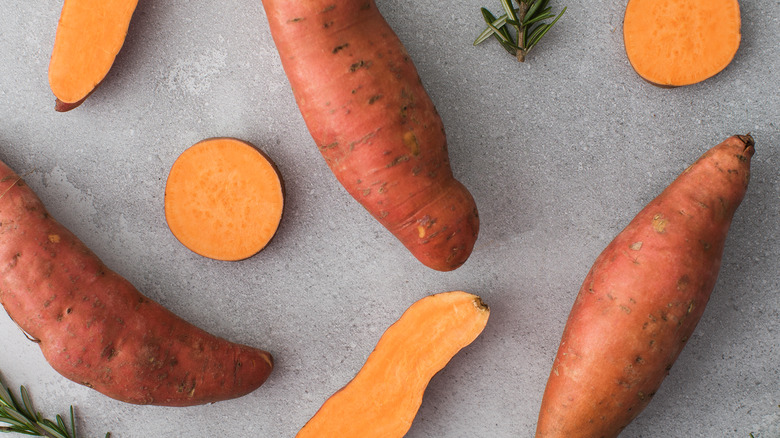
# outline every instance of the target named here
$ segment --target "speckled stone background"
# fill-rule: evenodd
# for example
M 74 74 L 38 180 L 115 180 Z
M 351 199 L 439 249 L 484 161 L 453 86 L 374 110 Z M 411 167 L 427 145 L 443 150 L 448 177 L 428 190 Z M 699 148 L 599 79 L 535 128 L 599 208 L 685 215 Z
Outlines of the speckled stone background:
M 780 137 L 780 8 L 777 0 L 742 1 L 743 40 L 735 59 L 723 72 L 698 85 L 674 89 L 650 87 L 633 72 L 623 51 L 621 25 L 626 1 L 585 0 L 574 4 L 523 65 L 516 62 L 493 41 L 473 48 L 472 41 L 482 29 L 480 5 L 499 11 L 499 0 L 445 2 L 380 0 L 378 7 L 403 41 L 446 125 L 454 174 L 473 192 L 481 213 L 481 233 L 471 259 L 454 273 L 436 273 L 417 262 L 337 184 L 309 135 L 294 102 L 259 1 L 200 2 L 181 0 L 139 2 L 124 46 L 104 83 L 80 108 L 66 114 L 55 113 L 46 72 L 62 1 L 5 0 L 0 21 L 0 157 L 25 177 L 53 213 L 107 263 L 152 298 L 211 333 L 272 351 L 277 367 L 263 388 L 239 399 L 189 409 L 125 405 L 58 376 L 5 313 L 0 312 L 0 373 L 9 386 L 27 385 L 40 411 L 54 415 L 74 404 L 83 436 L 144 437 L 292 437 L 327 397 L 354 377 L 383 331 L 414 301 L 431 293 L 460 289 L 480 294 L 493 310 L 485 332 L 432 380 L 408 437 L 532 437 L 545 382 L 573 299 L 594 258 L 631 218 L 702 152 L 733 134 L 751 133 L 757 141 L 750 188 L 733 222 L 717 286 L 698 328 L 649 407 L 624 431 L 624 437 L 780 438 L 780 180 L 778 176 Z M 287 204 L 281 228 L 269 247 L 253 258 L 234 264 L 197 257 L 177 242 L 166 227 L 163 209 L 164 186 L 170 165 L 187 146 L 211 136 L 233 136 L 256 143 L 276 161 L 286 181 Z

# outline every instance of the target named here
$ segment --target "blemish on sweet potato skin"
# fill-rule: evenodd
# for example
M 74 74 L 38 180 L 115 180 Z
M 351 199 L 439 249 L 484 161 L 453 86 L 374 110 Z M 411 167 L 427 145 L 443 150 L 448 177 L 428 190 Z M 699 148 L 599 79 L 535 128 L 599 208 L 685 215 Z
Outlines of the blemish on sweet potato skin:
M 45 358 L 53 368 L 65 377 L 94 389 L 108 396 L 128 403 L 173 406 L 187 406 L 214 402 L 244 395 L 260 386 L 270 374 L 272 359 L 267 352 L 216 337 L 190 324 L 143 295 L 125 279 L 107 267 L 72 233 L 50 216 L 36 194 L 25 184 L 14 184 L 0 200 L 0 303 L 28 338 L 39 344 Z M 177 391 L 177 383 L 186 377 L 196 385 L 183 394 Z M 0 161 L 0 184 L 16 174 Z M 233 367 L 234 362 L 244 363 L 243 367 Z M 0 187 L 1 193 L 9 187 Z
M 349 43 L 345 43 L 335 47 L 332 51 L 333 54 L 335 54 L 349 47 Z M 354 90 L 353 91 L 354 93 Z

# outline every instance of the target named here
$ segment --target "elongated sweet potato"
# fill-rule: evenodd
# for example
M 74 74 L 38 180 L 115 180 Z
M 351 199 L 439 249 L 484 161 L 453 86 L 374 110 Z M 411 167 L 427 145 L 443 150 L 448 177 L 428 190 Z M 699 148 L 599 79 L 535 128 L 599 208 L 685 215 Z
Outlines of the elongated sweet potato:
M 179 406 L 202 404 L 242 396 L 259 387 L 266 379 L 272 368 L 272 356 L 267 352 L 218 338 L 190 324 L 143 295 L 125 279 L 105 266 L 79 239 L 49 215 L 36 194 L 6 165 L 0 162 L 0 301 L 11 318 L 33 339 L 37 341 L 45 357 L 54 369 L 67 378 L 92 388 L 108 396 L 128 403 Z
M 65 0 L 63 6 L 58 25 L 49 66 L 49 84 L 56 98 L 55 110 L 61 112 L 72 110 L 81 104 L 103 80 L 112 66 L 117 55 L 124 43 L 132 15 L 136 8 L 138 0 Z
M 323 438 L 327 437 L 350 438 L 401 438 L 408 431 L 422 402 L 423 394 L 431 378 L 447 364 L 456 353 L 476 339 L 487 324 L 490 310 L 478 296 L 461 291 L 453 291 L 428 296 L 414 303 L 382 336 L 360 371 L 346 386 L 331 396 L 299 432 L 297 438 Z
M 314 0 L 302 2 L 277 0 L 263 0 L 272 35 L 300 110 L 311 134 L 331 169 L 345 189 L 407 247 L 422 263 L 436 270 L 449 271 L 461 266 L 470 255 L 478 233 L 479 220 L 476 205 L 469 191 L 454 178 L 450 166 L 443 124 L 404 47 L 377 9 L 373 0 Z
M 615 437 L 647 406 L 671 368 L 700 319 L 716 282 L 726 237 L 733 216 L 747 189 L 750 173 L 750 161 L 754 151 L 754 140 L 748 135 L 732 137 L 708 151 L 643 209 L 598 257 L 585 279 L 570 313 L 543 397 L 536 436 L 570 438 Z

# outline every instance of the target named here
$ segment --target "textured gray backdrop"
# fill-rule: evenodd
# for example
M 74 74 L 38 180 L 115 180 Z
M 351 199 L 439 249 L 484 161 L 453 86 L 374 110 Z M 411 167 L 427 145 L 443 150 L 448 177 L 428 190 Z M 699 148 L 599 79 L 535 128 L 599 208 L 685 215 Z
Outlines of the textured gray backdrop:
M 4 313 L 0 313 L 0 371 L 9 386 L 27 385 L 41 412 L 64 413 L 74 403 L 84 436 L 145 437 L 292 437 L 324 401 L 356 373 L 386 327 L 416 300 L 430 293 L 461 289 L 482 295 L 493 311 L 486 331 L 432 380 L 408 437 L 532 437 L 545 382 L 571 303 L 594 258 L 643 206 L 704 151 L 732 134 L 753 133 L 757 143 L 750 189 L 733 222 L 717 287 L 697 330 L 652 403 L 624 433 L 625 437 L 704 437 L 775 438 L 780 437 L 780 248 L 779 229 L 780 9 L 776 0 L 742 1 L 743 39 L 739 52 L 725 71 L 701 84 L 675 89 L 660 89 L 643 82 L 632 70 L 623 51 L 621 29 L 625 0 L 568 3 L 568 12 L 522 65 L 517 63 L 493 41 L 475 48 L 471 43 L 482 28 L 479 6 L 499 11 L 499 0 L 436 2 L 381 0 L 378 6 L 405 44 L 446 125 L 454 174 L 473 192 L 481 213 L 481 233 L 471 259 L 454 273 L 433 272 L 416 261 L 337 184 L 305 128 L 275 50 L 260 1 L 197 2 L 186 0 L 140 1 L 125 44 L 104 84 L 78 110 L 55 114 L 46 71 L 62 1 L 5 0 L 0 23 L 0 157 L 25 177 L 54 214 L 114 269 L 178 315 L 218 335 L 272 351 L 278 365 L 264 387 L 240 399 L 192 408 L 141 407 L 119 403 L 58 376 Z M 256 143 L 276 161 L 286 181 L 287 203 L 282 226 L 270 246 L 253 258 L 234 264 L 197 257 L 178 243 L 165 226 L 162 195 L 169 167 L 184 148 L 211 136 L 234 136 Z

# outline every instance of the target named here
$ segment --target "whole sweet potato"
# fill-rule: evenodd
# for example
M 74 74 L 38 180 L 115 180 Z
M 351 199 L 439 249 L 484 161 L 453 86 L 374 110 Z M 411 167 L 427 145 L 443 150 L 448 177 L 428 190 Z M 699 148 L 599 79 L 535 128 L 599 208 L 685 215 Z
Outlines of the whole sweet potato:
M 242 396 L 256 389 L 266 380 L 272 368 L 272 356 L 267 352 L 218 338 L 190 324 L 143 295 L 125 279 L 105 266 L 78 238 L 50 216 L 36 194 L 4 163 L 0 162 L 0 301 L 11 318 L 33 339 L 37 341 L 45 357 L 54 369 L 67 378 L 92 388 L 108 396 L 128 403 L 179 406 L 202 404 Z
M 577 438 L 615 437 L 648 405 L 700 320 L 717 278 L 727 233 L 733 216 L 747 189 L 750 173 L 750 161 L 754 151 L 754 140 L 749 135 L 732 137 L 708 151 L 642 210 L 596 259 L 581 288 L 569 316 L 543 397 L 536 437 Z
M 468 190 L 454 177 L 450 166 L 443 123 L 424 87 L 411 58 L 372 0 L 319 0 L 299 1 L 263 0 L 271 32 L 303 118 L 322 155 L 341 184 L 422 263 L 435 270 L 448 271 L 461 267 L 471 253 L 478 234 L 479 220 L 475 202 Z

